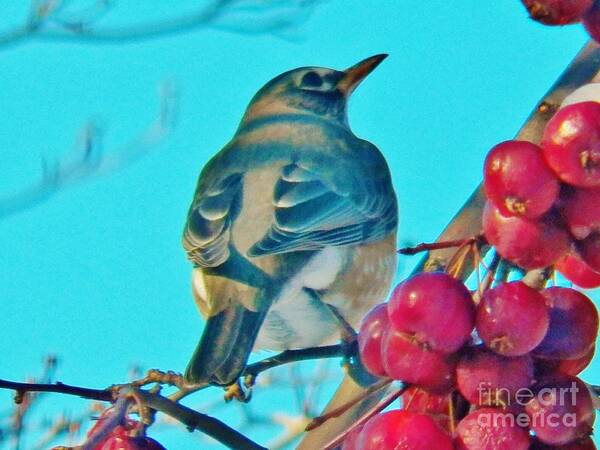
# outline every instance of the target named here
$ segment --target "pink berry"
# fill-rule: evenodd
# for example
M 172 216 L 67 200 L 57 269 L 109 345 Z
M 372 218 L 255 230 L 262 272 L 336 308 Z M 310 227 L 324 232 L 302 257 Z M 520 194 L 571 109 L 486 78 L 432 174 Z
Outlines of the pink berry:
M 593 288 L 600 287 L 600 273 L 595 271 L 576 253 L 572 252 L 561 258 L 555 265 L 555 269 L 559 271 L 563 276 L 574 284 L 582 288 L 588 289 Z
M 483 215 L 483 230 L 486 238 L 491 245 L 495 246 L 499 254 L 506 259 L 525 269 L 533 269 L 546 267 L 553 264 L 568 251 L 570 243 L 568 233 L 554 221 L 552 217 L 545 217 L 538 220 L 530 220 L 518 217 L 510 217 L 502 215 L 498 209 L 488 202 L 485 207 Z
M 112 435 L 102 444 L 94 448 L 93 450 L 166 450 L 162 445 L 153 439 L 145 436 L 137 436 L 139 437 L 123 435 Z
M 383 367 L 381 356 L 381 343 L 384 332 L 388 327 L 388 313 L 386 304 L 380 304 L 372 308 L 362 321 L 358 335 L 358 341 L 360 358 L 366 369 L 372 374 L 376 376 L 385 376 L 386 373 Z
M 544 131 L 541 145 L 543 149 L 543 153 L 547 163 L 560 179 L 569 184 L 580 187 L 591 187 L 600 186 L 600 104 L 595 102 L 583 102 L 566 106 L 558 111 L 548 122 Z
M 519 426 L 515 416 L 504 410 L 489 407 L 475 410 L 461 420 L 456 429 L 456 450 L 528 450 L 530 443 L 530 438 L 526 429 Z
M 542 374 L 561 373 L 567 375 L 576 376 L 584 370 L 591 362 L 594 356 L 595 350 L 595 346 L 592 346 L 588 352 L 580 358 L 556 360 L 552 359 L 538 359 L 536 362 L 536 368 L 538 372 Z
M 542 291 L 550 308 L 550 323 L 547 334 L 539 346 L 532 353 L 537 357 L 548 359 L 575 359 L 584 356 L 594 344 L 598 331 L 598 314 L 592 301 L 585 295 L 573 289 L 561 287 L 552 287 Z
M 585 239 L 577 243 L 577 247 L 582 258 L 585 263 L 593 270 L 600 273 L 600 233 L 593 233 Z
M 504 142 L 495 146 L 489 153 L 484 164 L 484 185 L 487 198 L 498 207 L 502 214 L 509 216 L 520 216 L 534 219 L 545 213 L 552 207 L 558 196 L 559 190 L 559 183 L 556 177 L 546 164 L 540 147 L 530 142 L 513 140 Z
M 530 429 L 535 432 L 537 439 L 547 444 L 556 445 L 563 445 L 574 441 L 579 438 L 588 436 L 591 432 L 595 417 L 594 407 L 591 396 L 585 384 L 577 378 L 561 374 L 557 374 L 540 381 L 534 388 L 535 397 L 527 404 L 526 411 L 530 418 Z
M 591 7 L 593 0 L 522 0 L 532 19 L 547 25 L 564 25 L 574 23 L 579 21 L 584 13 Z
M 488 289 L 484 294 L 477 310 L 476 323 L 477 332 L 488 348 L 504 356 L 518 356 L 528 353 L 540 344 L 546 334 L 549 324 L 549 309 L 546 304 L 544 296 L 521 281 L 502 283 L 493 289 Z
M 519 389 L 528 388 L 534 381 L 534 368 L 532 358 L 528 355 L 510 358 L 505 357 L 481 348 L 474 348 L 465 353 L 458 363 L 456 374 L 456 381 L 460 392 L 471 404 L 493 406 L 508 406 Z
M 600 42 L 600 2 L 595 1 L 590 9 L 584 14 L 582 18 L 582 22 L 586 30 L 591 37 L 598 42 Z
M 600 188 L 592 189 L 574 189 L 561 199 L 561 212 L 565 219 L 572 235 L 577 239 L 584 239 L 593 232 L 600 232 Z
M 444 273 L 421 273 L 406 280 L 397 286 L 388 305 L 388 313 L 391 325 L 396 330 L 413 334 L 417 341 L 427 344 L 434 350 L 446 353 L 452 353 L 462 347 L 469 338 L 474 326 L 474 314 L 475 308 L 470 293 L 464 284 Z
M 375 416 L 366 423 L 359 439 L 359 450 L 403 449 L 409 450 L 453 450 L 453 445 L 450 436 L 441 430 L 431 418 L 425 415 L 399 410 L 393 410 Z
M 410 383 L 431 391 L 444 392 L 453 386 L 455 365 L 446 354 L 429 349 L 427 345 L 419 343 L 411 336 L 390 328 L 385 334 L 382 344 L 383 365 L 387 374 L 392 378 Z

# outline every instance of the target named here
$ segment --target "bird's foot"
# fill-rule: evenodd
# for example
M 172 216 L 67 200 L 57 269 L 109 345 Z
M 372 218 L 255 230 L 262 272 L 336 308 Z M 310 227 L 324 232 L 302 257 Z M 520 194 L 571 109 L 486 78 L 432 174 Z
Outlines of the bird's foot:
M 237 381 L 228 386 L 225 387 L 225 391 L 224 398 L 227 403 L 235 399 L 236 400 L 244 403 L 248 403 L 251 399 L 252 395 L 252 389 L 244 389 L 239 379 Z

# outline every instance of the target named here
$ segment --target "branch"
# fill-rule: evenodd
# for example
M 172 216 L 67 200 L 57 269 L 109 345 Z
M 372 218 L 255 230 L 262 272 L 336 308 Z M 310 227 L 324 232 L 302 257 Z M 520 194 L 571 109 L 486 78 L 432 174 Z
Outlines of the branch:
M 120 44 L 192 32 L 198 29 L 212 27 L 245 34 L 269 34 L 280 35 L 307 19 L 322 0 L 269 0 L 265 1 L 231 0 L 211 0 L 204 6 L 191 13 L 183 14 L 167 19 L 150 21 L 126 26 L 97 27 L 96 24 L 112 4 L 106 0 L 97 0 L 96 7 L 90 12 L 80 14 L 74 18 L 64 18 L 64 2 L 53 0 L 43 0 L 37 7 L 33 7 L 28 21 L 15 29 L 0 35 L 0 47 L 15 45 L 34 39 L 48 41 L 74 41 L 80 43 L 111 44 Z
M 567 95 L 580 86 L 590 82 L 599 77 L 600 65 L 600 48 L 591 40 L 576 57 L 536 107 L 517 135 L 517 139 L 539 142 L 544 126 Z M 297 448 L 299 450 L 310 450 L 323 447 L 340 435 L 380 401 L 381 395 L 372 395 L 337 419 L 330 420 L 324 425 L 308 433 Z M 436 241 L 441 242 L 462 240 L 470 236 L 477 236 L 481 231 L 481 219 L 485 198 L 482 186 L 480 184 Z M 456 251 L 452 247 L 430 250 L 413 271 L 413 273 L 446 269 Z M 364 387 L 358 386 L 350 377 L 346 377 L 326 408 L 325 413 L 337 407 L 364 391 Z M 465 281 L 474 269 L 474 263 L 468 259 L 454 275 Z M 480 252 L 484 255 L 489 248 L 483 247 Z
M 48 392 L 59 393 L 76 396 L 87 399 L 94 400 L 113 402 L 116 398 L 114 391 L 110 389 L 94 389 L 70 385 L 59 382 L 53 383 L 28 383 L 16 382 L 0 379 L 0 389 L 7 389 L 16 391 L 17 393 L 15 400 L 18 404 L 22 400 L 23 394 L 27 392 Z
M 215 439 L 229 448 L 243 450 L 267 450 L 266 448 L 259 445 L 229 426 L 217 419 L 207 415 L 195 411 L 183 405 L 173 402 L 166 397 L 143 390 L 137 390 L 136 395 L 146 406 L 170 416 L 187 426 L 190 431 L 198 430 Z
M 119 148 L 109 152 L 101 151 L 101 134 L 95 124 L 89 124 L 84 130 L 73 152 L 65 155 L 54 164 L 43 163 L 43 178 L 13 194 L 0 198 L 0 220 L 8 216 L 33 207 L 49 199 L 59 191 L 69 186 L 86 180 L 92 177 L 104 175 L 117 171 L 133 163 L 159 145 L 171 132 L 175 123 L 177 108 L 177 95 L 173 85 L 166 83 L 161 86 L 160 107 L 157 117 L 144 131 Z
M 333 345 L 293 350 L 286 350 L 272 357 L 270 357 L 247 366 L 243 373 L 247 385 L 253 385 L 257 375 L 269 369 L 290 363 L 314 359 L 320 359 L 331 358 L 356 355 L 357 351 L 357 344 L 354 342 L 350 344 L 345 343 Z

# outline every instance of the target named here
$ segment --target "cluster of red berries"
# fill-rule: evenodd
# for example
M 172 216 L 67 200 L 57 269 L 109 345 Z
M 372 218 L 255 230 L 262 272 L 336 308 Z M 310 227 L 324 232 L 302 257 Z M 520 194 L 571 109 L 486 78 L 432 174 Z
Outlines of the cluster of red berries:
M 113 428 L 104 438 L 93 447 L 93 450 L 166 450 L 162 445 L 155 440 L 145 435 L 140 426 L 140 423 L 129 418 L 125 418 L 122 423 Z M 111 416 L 112 411 L 107 408 L 87 434 L 88 439 L 99 431 Z
M 495 146 L 489 153 L 484 164 L 484 186 L 488 201 L 483 216 L 483 230 L 486 238 L 502 257 L 525 269 L 544 268 L 555 264 L 560 272 L 577 285 L 587 288 L 600 287 L 600 103 L 587 101 L 568 105 L 558 110 L 545 127 L 540 146 L 524 141 L 508 141 Z
M 600 42 L 600 0 L 521 0 L 529 12 L 531 18 L 546 25 L 564 25 L 582 22 L 587 31 L 596 41 Z
M 598 314 L 590 299 L 572 288 L 552 287 L 539 291 L 520 281 L 504 282 L 484 291 L 478 304 L 464 284 L 445 273 L 422 273 L 409 278 L 397 286 L 388 303 L 375 306 L 364 319 L 358 335 L 360 357 L 367 370 L 375 375 L 400 380 L 411 386 L 403 395 L 403 409 L 382 413 L 371 418 L 361 429 L 349 434 L 342 450 L 372 450 L 389 448 L 483 450 L 525 450 L 529 448 L 595 449 L 589 436 L 595 418 L 591 395 L 584 383 L 575 376 L 592 360 L 598 329 Z

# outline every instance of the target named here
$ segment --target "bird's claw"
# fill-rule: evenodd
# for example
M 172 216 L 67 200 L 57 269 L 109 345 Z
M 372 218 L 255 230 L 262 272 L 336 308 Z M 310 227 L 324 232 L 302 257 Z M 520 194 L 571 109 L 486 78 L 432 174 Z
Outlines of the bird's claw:
M 244 389 L 240 380 L 238 380 L 230 385 L 225 387 L 225 391 L 224 398 L 227 403 L 235 399 L 236 400 L 244 403 L 248 403 L 251 399 L 252 395 L 252 389 Z

